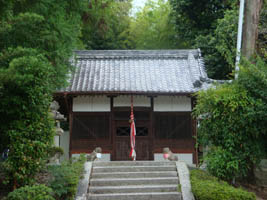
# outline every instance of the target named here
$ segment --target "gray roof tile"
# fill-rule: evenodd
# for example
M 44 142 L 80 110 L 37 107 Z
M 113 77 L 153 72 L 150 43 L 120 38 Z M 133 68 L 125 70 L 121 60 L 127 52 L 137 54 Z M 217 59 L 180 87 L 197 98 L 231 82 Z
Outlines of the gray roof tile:
M 173 94 L 182 93 L 192 93 L 201 89 L 205 89 L 209 87 L 209 84 L 203 82 L 204 80 L 208 79 L 199 50 L 115 50 L 100 50 L 98 51 L 75 51 L 75 60 L 71 60 L 75 67 L 75 72 L 69 80 L 69 86 L 59 91 L 61 92 L 80 93 L 91 93 L 95 92 L 102 93 L 167 93 Z M 197 80 L 204 83 L 200 87 L 195 87 L 194 84 Z

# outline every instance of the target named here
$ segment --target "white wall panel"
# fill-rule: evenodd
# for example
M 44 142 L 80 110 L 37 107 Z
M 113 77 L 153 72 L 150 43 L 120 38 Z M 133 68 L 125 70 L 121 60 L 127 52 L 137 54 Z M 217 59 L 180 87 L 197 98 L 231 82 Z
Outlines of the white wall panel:
M 191 100 L 189 97 L 181 96 L 157 96 L 159 97 L 154 98 L 154 111 L 170 112 L 175 111 L 191 111 Z
M 131 105 L 131 96 L 119 96 L 114 98 L 114 107 L 130 107 Z M 133 99 L 133 103 L 134 107 L 150 107 L 150 98 L 145 96 L 134 96 Z
M 110 98 L 109 98 L 105 96 L 78 96 L 73 99 L 73 112 L 109 112 L 110 110 Z

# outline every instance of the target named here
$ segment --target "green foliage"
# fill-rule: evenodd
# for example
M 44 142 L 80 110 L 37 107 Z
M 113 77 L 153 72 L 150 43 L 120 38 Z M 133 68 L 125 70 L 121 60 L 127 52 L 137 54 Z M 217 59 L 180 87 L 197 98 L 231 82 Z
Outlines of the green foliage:
M 209 171 L 216 176 L 229 181 L 235 178 L 241 178 L 248 177 L 253 178 L 253 170 L 265 153 L 267 144 L 266 136 L 267 130 L 266 123 L 267 125 L 267 105 L 266 101 L 267 93 L 266 89 L 267 85 L 267 75 L 266 64 L 259 57 L 254 64 L 247 61 L 243 61 L 240 74 L 239 79 L 227 84 L 217 86 L 216 89 L 211 89 L 199 92 L 197 98 L 198 102 L 194 110 L 194 116 L 202 116 L 201 124 L 199 128 L 199 142 L 204 145 L 215 146 L 215 149 L 209 152 L 208 159 Z
M 81 15 L 83 10 L 82 7 L 85 7 L 84 1 L 73 0 L 69 1 L 61 0 L 43 0 L 33 1 L 28 0 L 22 1 L 1 2 L 3 9 L 7 9 L 9 10 L 0 15 L 1 24 L 0 33 L 0 38 L 6 38 L 0 41 L 0 51 L 11 47 L 15 48 L 18 46 L 22 46 L 26 48 L 35 48 L 46 56 L 46 57 L 53 66 L 55 70 L 51 80 L 55 86 L 59 87 L 65 83 L 66 77 L 70 69 L 70 65 L 67 61 L 72 54 L 73 49 L 80 44 L 79 36 L 81 35 Z M 8 18 L 3 14 L 8 13 Z
M 0 78 L 2 85 L 0 96 L 0 113 L 2 117 L 0 131 L 4 133 L 2 137 L 10 150 L 8 159 L 4 164 L 5 171 L 8 176 L 6 178 L 13 182 L 14 186 L 24 185 L 30 182 L 34 175 L 42 167 L 42 158 L 46 157 L 47 153 L 47 148 L 51 145 L 54 132 L 54 123 L 50 117 L 48 110 L 50 104 L 52 87 L 49 82 L 53 73 L 53 68 L 45 57 L 33 49 L 28 49 L 18 48 L 16 49 L 9 49 L 0 55 L 0 62 L 4 67 L 0 71 Z M 4 66 L 4 63 L 9 63 L 9 66 Z
M 130 28 L 130 36 L 134 43 L 136 49 L 168 49 L 183 48 L 184 44 L 177 38 L 174 26 L 172 22 L 172 18 L 170 16 L 171 9 L 170 5 L 168 1 L 160 0 L 156 1 L 150 0 L 146 2 L 144 7 L 141 11 L 137 12 L 135 17 L 132 20 Z
M 68 162 L 61 164 L 63 165 L 55 166 L 50 166 L 49 169 L 48 169 L 54 178 L 50 181 L 49 185 L 53 190 L 54 195 L 56 199 L 60 199 L 69 200 L 73 199 L 76 193 L 78 183 L 84 168 L 84 164 L 86 160 L 85 156 L 81 156 L 77 162 Z
M 238 14 L 237 9 L 232 9 L 234 10 L 229 10 L 225 11 L 224 18 L 217 20 L 217 26 L 215 30 L 209 34 L 203 35 L 196 37 L 195 42 L 195 47 L 201 49 L 204 58 L 205 64 L 209 77 L 216 79 L 226 79 L 231 77 L 232 70 L 234 69 L 235 61 L 236 49 L 236 45 L 238 18 Z
M 245 167 L 247 164 L 245 159 L 242 159 L 242 155 L 240 156 L 231 152 L 220 147 L 213 147 L 208 154 L 206 158 L 205 158 L 208 164 L 207 167 L 209 172 L 219 178 L 225 180 L 230 181 L 231 178 L 235 178 L 237 175 L 242 176 L 246 176 L 247 172 L 248 174 L 248 169 Z
M 127 49 L 132 48 L 132 43 L 129 39 L 128 32 L 130 21 L 129 13 L 131 8 L 131 1 L 102 0 L 93 0 L 89 2 L 88 9 L 83 15 L 82 37 L 81 38 L 83 42 L 86 49 L 100 50 L 103 49 Z
M 215 79 L 227 79 L 231 78 L 231 73 L 234 65 L 238 19 L 238 14 L 237 1 L 203 0 L 172 0 L 170 1 L 172 8 L 172 15 L 175 20 L 175 25 L 176 33 L 189 47 L 200 48 L 204 59 L 207 72 L 209 77 Z
M 225 182 L 224 181 L 220 181 L 216 178 L 203 171 L 197 170 L 193 170 L 191 171 L 190 172 L 190 176 L 192 188 L 192 191 L 194 195 L 196 200 L 228 200 L 256 200 L 256 198 L 255 194 L 246 191 L 240 188 L 235 188 L 229 185 Z
M 64 150 L 60 147 L 53 146 L 49 148 L 48 153 L 49 157 L 52 157 L 56 155 L 57 154 L 60 156 L 64 155 Z
M 227 1 L 215 0 L 169 0 L 172 7 L 172 15 L 174 16 L 176 29 L 178 33 L 181 37 L 187 41 L 190 46 L 194 45 L 194 40 L 197 36 L 202 35 L 209 34 L 212 29 L 213 31 L 216 26 L 217 20 L 223 18 L 225 10 L 231 8 L 232 1 L 226 0 Z
M 263 0 L 263 6 L 261 10 L 259 24 L 259 29 L 258 42 L 258 52 L 265 61 L 266 63 L 267 59 L 267 0 Z
M 15 0 L 13 1 L 0 1 L 0 53 L 0 112 L 1 116 L 0 127 L 1 136 L 0 140 L 0 151 L 8 147 L 10 150 L 9 157 L 4 164 L 6 179 L 14 188 L 28 184 L 32 182 L 35 175 L 41 168 L 47 157 L 49 148 L 50 148 L 54 134 L 54 123 L 49 114 L 49 108 L 52 97 L 52 93 L 56 88 L 64 86 L 67 77 L 71 68 L 68 61 L 74 49 L 82 45 L 79 38 L 81 35 L 81 16 L 86 10 L 86 1 L 74 0 L 37 0 L 39 1 L 25 0 L 21 1 Z
M 44 185 L 34 185 L 32 186 L 27 186 L 19 188 L 8 194 L 7 200 L 54 200 L 54 198 L 52 196 L 52 189 L 47 187 Z

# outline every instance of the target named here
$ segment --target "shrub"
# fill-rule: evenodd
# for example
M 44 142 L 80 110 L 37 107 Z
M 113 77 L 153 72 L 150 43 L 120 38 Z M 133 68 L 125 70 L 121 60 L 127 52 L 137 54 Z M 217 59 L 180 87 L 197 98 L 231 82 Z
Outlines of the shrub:
M 81 156 L 77 162 L 66 162 L 61 165 L 53 166 L 49 166 L 48 171 L 52 174 L 53 178 L 49 183 L 49 188 L 50 186 L 53 190 L 54 195 L 56 199 L 60 199 L 69 200 L 73 199 L 75 195 L 77 190 L 77 186 L 79 182 L 79 180 L 84 168 L 84 164 L 86 160 L 85 156 Z
M 48 156 L 51 157 L 55 156 L 57 154 L 60 156 L 64 155 L 64 150 L 60 147 L 53 146 L 49 148 L 48 151 Z
M 255 194 L 246 191 L 240 188 L 235 188 L 231 186 L 225 182 L 218 179 L 217 178 L 210 175 L 206 172 L 199 170 L 192 170 L 190 173 L 191 184 L 192 186 L 192 191 L 194 195 L 196 200 L 256 200 L 256 198 Z
M 208 162 L 207 168 L 209 172 L 219 178 L 224 180 L 231 181 L 231 178 L 236 178 L 237 174 L 241 176 L 241 175 L 245 176 L 247 172 L 248 168 L 244 166 L 246 166 L 246 162 L 243 158 L 243 156 L 239 156 L 232 153 L 227 150 L 223 149 L 220 147 L 212 147 L 208 153 L 207 157 L 204 159 Z
M 52 189 L 44 185 L 35 185 L 31 186 L 27 186 L 19 188 L 8 194 L 7 200 L 54 200 L 54 198 L 52 196 Z
M 0 88 L 0 114 L 2 119 L 1 123 L 0 130 L 7 143 L 5 144 L 10 150 L 8 158 L 4 163 L 6 178 L 14 188 L 28 184 L 32 181 L 34 176 L 40 169 L 45 158 L 47 158 L 47 150 L 51 145 L 53 141 L 54 131 L 54 122 L 49 113 L 49 109 L 51 98 L 52 87 L 49 81 L 53 73 L 53 68 L 46 58 L 36 50 L 32 49 L 19 48 L 14 49 L 10 49 L 0 54 L 0 63 L 4 65 L 6 63 L 5 69 L 0 69 L 0 81 L 2 84 L 2 88 Z
M 266 101 L 267 91 L 267 69 L 266 64 L 259 58 L 252 63 L 248 61 L 243 61 L 238 79 L 226 84 L 204 91 L 199 92 L 197 98 L 197 104 L 193 111 L 195 116 L 202 116 L 202 120 L 198 129 L 198 142 L 204 145 L 215 146 L 215 151 L 210 151 L 208 159 L 208 165 L 213 165 L 208 168 L 212 174 L 225 180 L 229 181 L 235 178 L 245 178 L 251 182 L 253 178 L 253 170 L 259 163 L 261 159 L 266 153 L 267 137 L 267 119 L 266 115 L 267 111 L 267 105 Z

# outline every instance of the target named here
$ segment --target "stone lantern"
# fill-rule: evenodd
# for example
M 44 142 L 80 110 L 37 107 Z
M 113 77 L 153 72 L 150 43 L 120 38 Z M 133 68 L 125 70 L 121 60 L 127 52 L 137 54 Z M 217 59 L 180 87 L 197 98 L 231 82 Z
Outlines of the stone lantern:
M 66 121 L 66 119 L 58 110 L 60 107 L 57 101 L 53 101 L 50 106 L 51 112 L 53 118 L 56 122 L 56 128 L 55 126 L 56 132 L 56 134 L 54 138 L 54 146 L 56 147 L 60 147 L 60 137 L 64 132 L 64 131 L 60 126 L 60 122 L 62 121 Z M 51 161 L 57 164 L 59 163 L 59 156 L 55 155 L 50 161 Z

